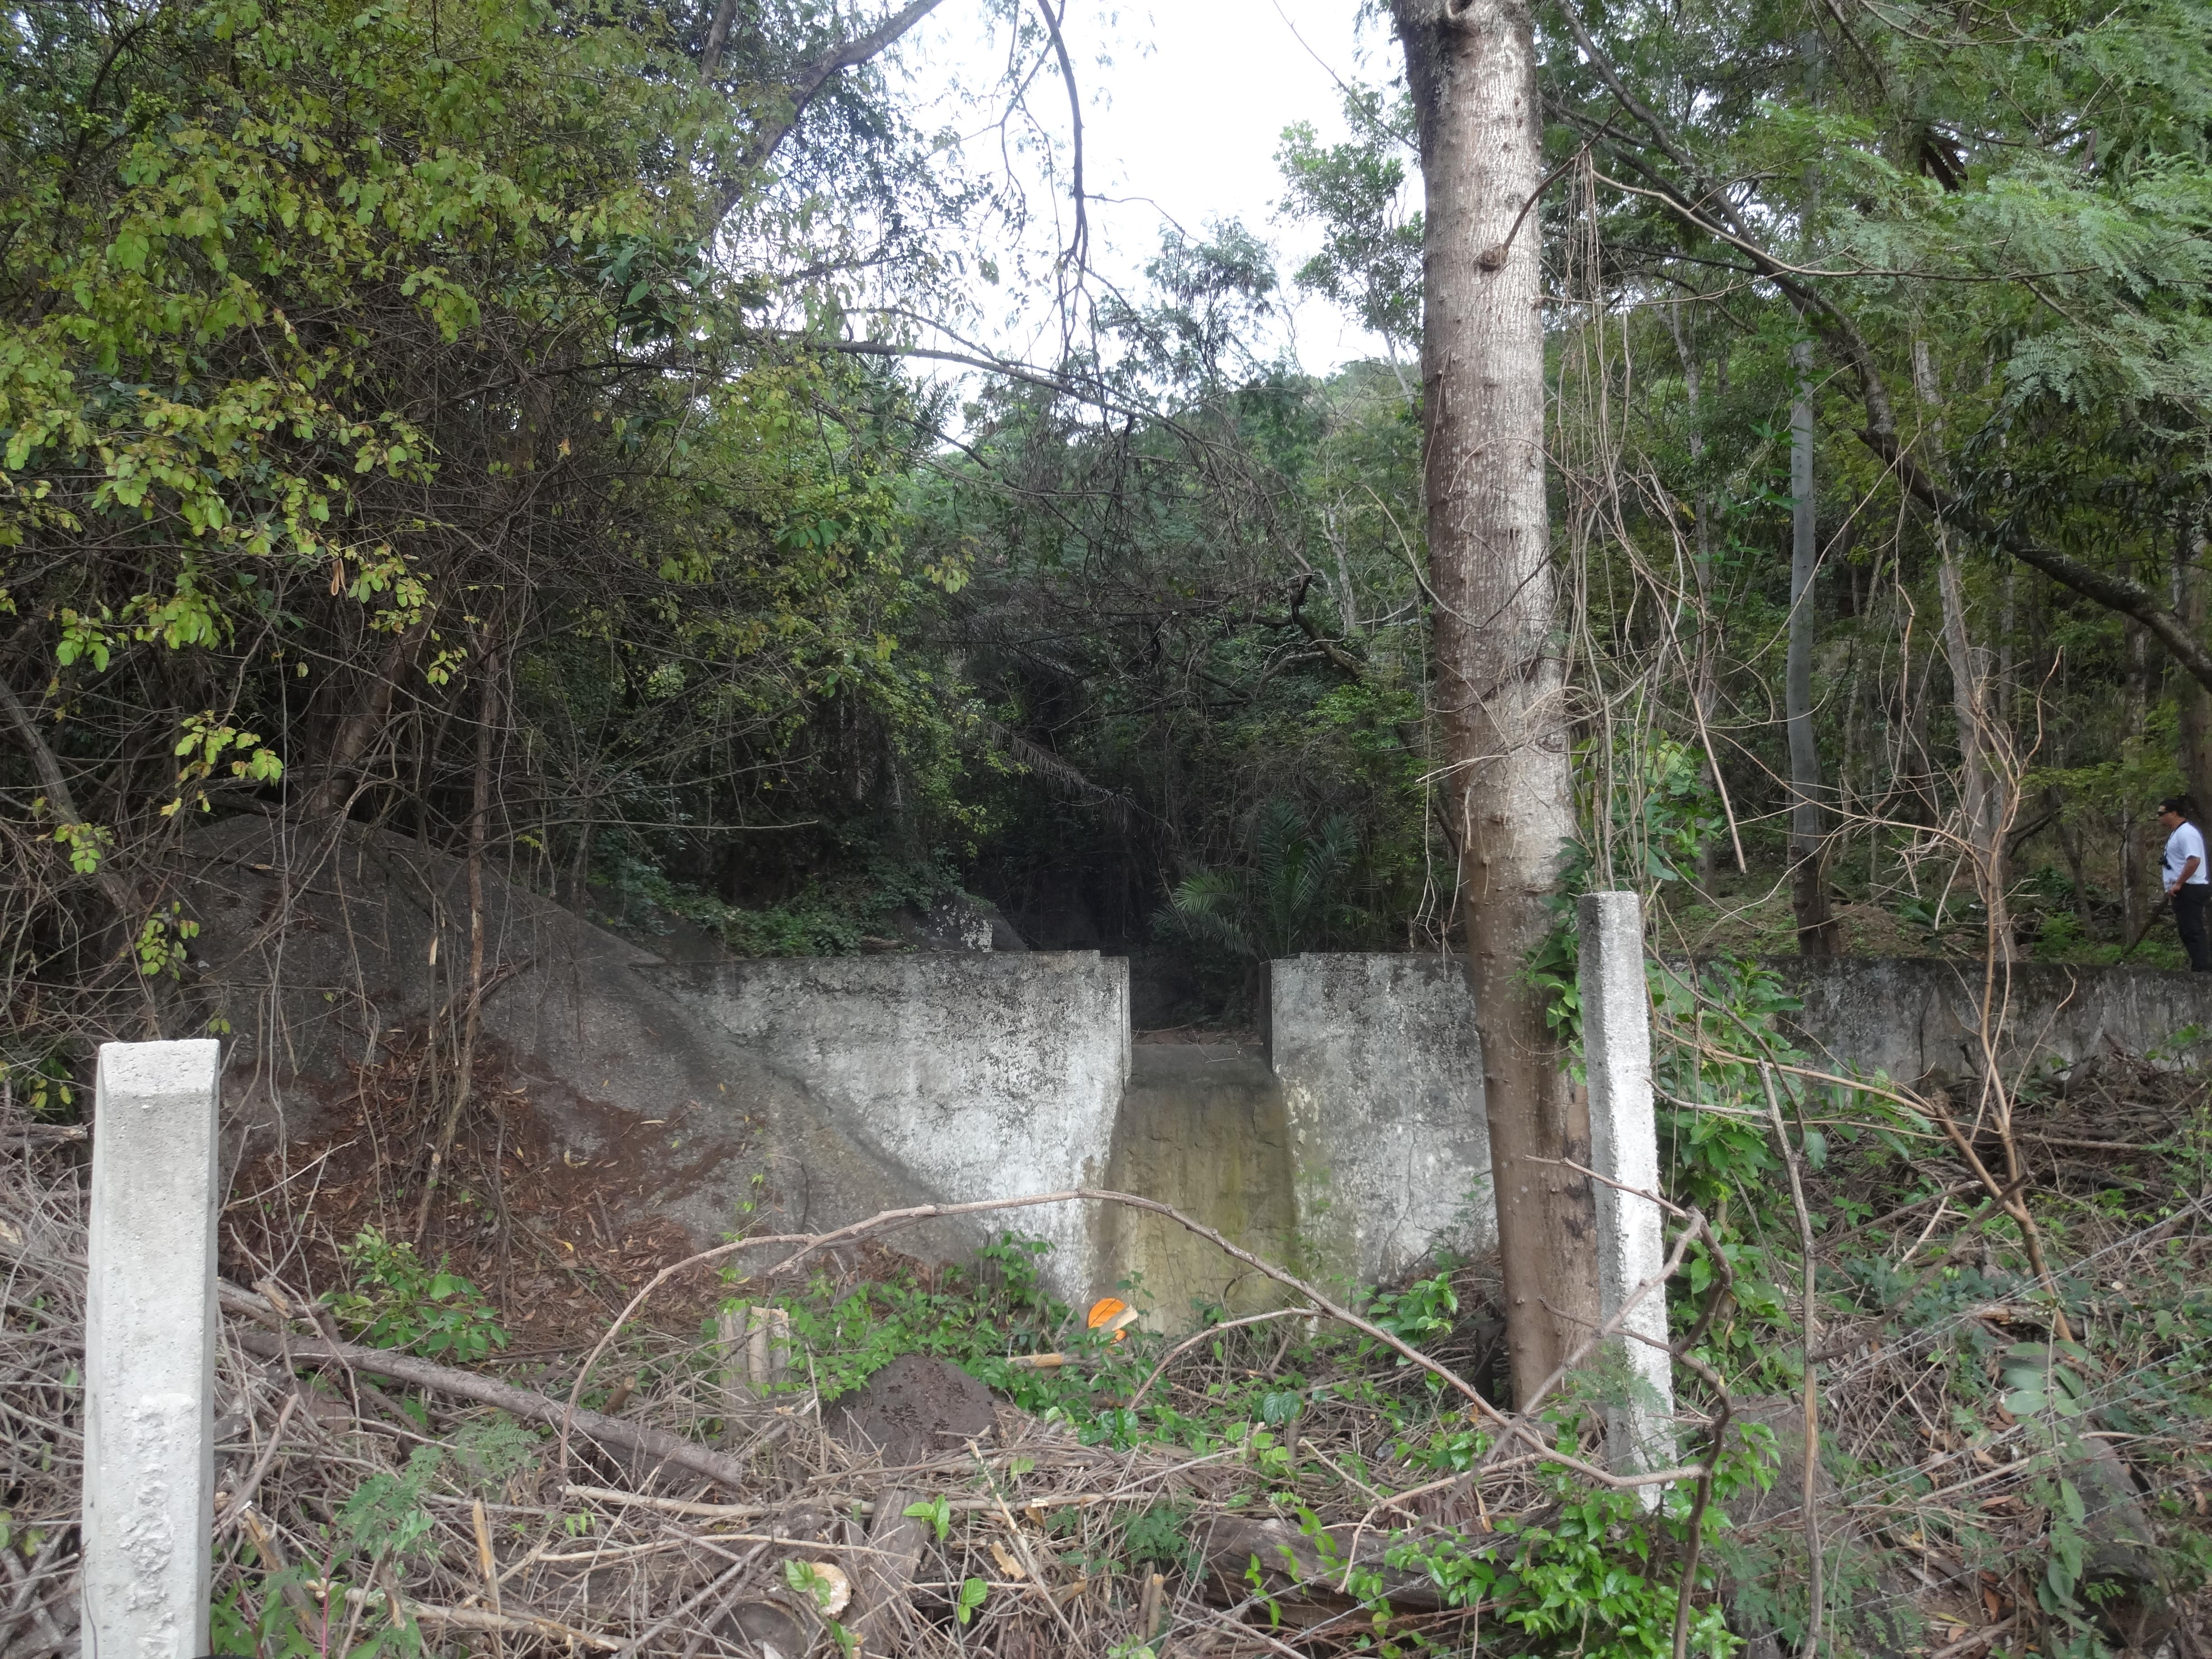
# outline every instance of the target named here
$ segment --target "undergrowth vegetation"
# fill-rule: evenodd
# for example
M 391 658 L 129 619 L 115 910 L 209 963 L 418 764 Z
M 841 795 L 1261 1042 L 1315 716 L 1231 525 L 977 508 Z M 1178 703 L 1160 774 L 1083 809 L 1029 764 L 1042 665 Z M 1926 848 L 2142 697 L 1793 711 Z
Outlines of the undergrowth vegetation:
M 1431 1364 L 1501 1403 L 1499 1285 L 1486 1259 L 1449 1260 L 1366 1292 L 1324 1279 L 1311 1288 L 1351 1305 L 1358 1324 L 1331 1319 L 1286 1277 L 1275 1308 L 1165 1310 L 1116 1337 L 1061 1296 L 1043 1243 L 1005 1232 L 967 1263 L 931 1266 L 870 1246 L 768 1284 L 732 1277 L 717 1299 L 784 1314 L 793 1360 L 764 1399 L 733 1386 L 717 1326 L 625 1325 L 588 1371 L 573 1348 L 528 1349 L 509 1309 L 392 1231 L 356 1233 L 325 1316 L 366 1344 L 472 1368 L 556 1402 L 552 1420 L 532 1420 L 356 1370 L 301 1383 L 225 1346 L 221 1399 L 227 1430 L 216 1652 L 353 1658 L 481 1650 L 478 1528 L 501 1573 L 507 1654 L 633 1640 L 698 1595 L 814 1595 L 808 1571 L 868 1542 L 886 1510 L 916 1526 L 910 1651 L 1160 1654 L 1198 1640 L 1316 1655 L 1502 1652 L 1657 1659 L 1681 1651 L 1720 1659 L 1769 1636 L 1792 1650 L 1811 1639 L 1801 1395 L 1811 1365 L 1819 1414 L 1824 1653 L 1935 1652 L 1963 1641 L 2046 1659 L 2147 1651 L 2197 1626 L 2212 1561 L 2212 1395 L 2200 1358 L 2212 1337 L 2212 1254 L 2201 1226 L 2212 1124 L 2206 1083 L 2163 1061 L 2104 1060 L 2027 1079 L 1996 1108 L 1955 1081 L 1948 1093 L 1825 1076 L 1780 1037 L 1790 1000 L 1772 976 L 1742 963 L 1651 969 L 1666 1192 L 1705 1220 L 1668 1289 L 1683 1459 L 1712 1462 L 1711 1502 L 1686 1475 L 1644 1501 L 1577 1470 L 1602 1459 L 1599 1425 L 1630 1388 L 1617 1358 L 1587 1365 L 1527 1419 L 1535 1442 L 1482 1414 Z M 26 1564 L 69 1538 L 80 1288 L 57 1266 L 81 1254 L 81 1189 L 64 1130 L 9 1139 L 0 1241 L 15 1274 L 0 1332 L 0 1400 L 48 1435 L 9 1442 L 4 1545 Z M 988 1387 L 998 1427 L 898 1464 L 837 1437 L 834 1408 L 903 1355 L 945 1362 Z M 576 1435 L 562 1465 L 556 1403 L 574 1389 L 580 1407 L 722 1450 L 735 1471 L 715 1492 Z M 701 1653 L 741 1653 L 714 1604 L 684 1615 Z M 757 1559 L 741 1537 L 797 1540 Z M 1802 1298 L 1808 1225 L 1817 1289 Z
M 1827 1640 L 1862 1651 L 1936 1646 L 1998 1624 L 2011 1650 L 2075 1656 L 2118 1650 L 2189 1619 L 2212 1561 L 2202 1517 L 2212 1478 L 2212 1397 L 2199 1357 L 2212 1332 L 2198 1221 L 2209 1119 L 2202 1083 L 2148 1061 L 2091 1063 L 2029 1083 L 1954 1127 L 1992 1163 L 2027 1148 L 2014 1188 L 1984 1191 L 1942 1125 L 1960 1107 L 1873 1079 L 1826 1077 L 1778 1035 L 1794 1002 L 1773 975 L 1744 962 L 1651 969 L 1667 1194 L 1708 1218 L 1717 1252 L 1693 1243 L 1669 1291 L 1687 1422 L 1733 1416 L 1708 1510 L 1691 1648 L 1719 1656 L 1763 1632 L 1801 1645 L 1812 1628 L 1799 1501 L 1802 1395 L 1810 1364 L 1819 1401 Z M 902 1267 L 859 1280 L 826 1271 L 776 1297 L 809 1364 L 794 1393 L 842 1394 L 904 1352 L 945 1358 L 1080 1443 L 1235 1471 L 1228 1509 L 1288 1517 L 1328 1560 L 1337 1523 L 1364 1512 L 1384 1553 L 1331 1567 L 1339 1592 L 1361 1599 L 1374 1651 L 1431 1651 L 1431 1636 L 1396 1623 L 1389 1574 L 1413 1575 L 1441 1607 L 1483 1608 L 1485 1643 L 1533 1652 L 1668 1655 L 1692 1495 L 1678 1481 L 1653 1510 L 1506 1443 L 1455 1394 L 1370 1335 L 1303 1314 L 1288 1287 L 1282 1316 L 1255 1327 L 1201 1306 L 1191 1342 L 1139 1330 L 1105 1342 L 1043 1287 L 1044 1244 L 1006 1234 L 967 1267 Z M 1492 1390 L 1497 1387 L 1497 1285 L 1482 1261 L 1449 1262 L 1363 1299 L 1367 1321 Z M 1204 1514 L 1154 1504 L 1091 1520 L 1062 1565 L 1093 1578 L 1201 1559 Z M 1594 1424 L 1628 1386 L 1616 1367 L 1595 1364 L 1543 1407 L 1546 1431 L 1563 1450 L 1592 1455 Z M 1811 1226 L 1818 1294 L 1803 1305 L 1803 1224 Z M 1795 1163 L 1808 1199 L 1801 1225 L 1784 1173 Z M 1264 1608 L 1284 1599 L 1256 1574 L 1246 1588 Z M 1688 1427 L 1682 1455 L 1696 1456 L 1704 1431 Z

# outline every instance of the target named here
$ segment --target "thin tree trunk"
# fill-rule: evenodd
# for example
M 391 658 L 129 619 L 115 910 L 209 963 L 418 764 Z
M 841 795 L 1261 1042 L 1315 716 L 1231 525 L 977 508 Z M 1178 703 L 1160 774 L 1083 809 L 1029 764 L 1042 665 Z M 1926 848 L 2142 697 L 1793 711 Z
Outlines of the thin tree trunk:
M 2052 815 L 2053 830 L 2068 867 L 2072 890 L 2072 908 L 2082 938 L 2087 941 L 2096 938 L 2094 915 L 2091 905 L 2081 836 L 2077 829 L 2068 823 L 2063 815 L 2066 803 L 2063 793 L 2052 785 L 2045 792 L 2045 805 Z
M 1816 578 L 1819 559 L 1814 468 L 1814 416 L 1810 384 L 1811 343 L 1802 341 L 1792 349 L 1798 392 L 1792 403 L 1790 466 L 1792 499 L 1790 610 L 1787 641 L 1784 696 L 1790 775 L 1790 867 L 1800 954 L 1826 957 L 1839 951 L 1838 930 L 1831 915 L 1826 887 L 1823 787 L 1813 713 L 1812 668 L 1817 635 Z
M 2016 677 L 2015 636 L 2017 623 L 2017 580 L 2020 566 L 2017 561 L 2008 559 L 2004 564 L 1996 653 L 1996 676 L 1990 696 L 2000 728 L 2008 732 L 2014 732 L 2014 682 Z
M 346 808 L 362 763 L 389 717 L 400 683 L 430 626 L 427 617 L 395 635 L 379 661 L 368 686 L 355 699 L 354 711 L 342 718 L 319 779 L 308 794 L 302 809 L 309 820 L 328 817 Z
M 4 680 L 0 680 L 0 712 L 31 759 L 53 818 L 62 825 L 84 824 L 58 759 L 32 718 Z M 127 957 L 151 905 L 141 897 L 118 870 L 115 848 L 99 848 L 92 878 L 114 915 L 122 939 L 121 956 Z M 172 986 L 161 975 L 134 976 L 144 1000 L 141 1012 L 147 1040 L 157 1040 L 175 1000 Z
M 1954 714 L 1959 733 L 1962 823 L 1977 888 L 1984 902 L 1992 959 L 2010 962 L 2015 954 L 2008 902 L 2009 874 L 2005 854 L 2008 812 L 2003 787 L 1992 764 L 1992 751 L 2001 740 L 1988 701 L 1987 653 L 1972 645 L 1960 560 L 1941 521 L 1936 524 L 1939 558 L 1938 580 L 1946 652 L 1951 665 Z
M 1954 708 L 1960 758 L 1960 795 L 1963 833 L 1977 890 L 1985 906 L 1991 960 L 2011 962 L 2015 954 L 2008 910 L 2006 834 L 2012 814 L 1996 760 L 2003 739 L 1990 705 L 1988 652 L 1973 646 L 1966 609 L 1961 560 L 1943 520 L 1932 521 L 1938 551 L 1938 587 L 1945 651 L 1951 672 Z M 1939 392 L 1932 356 L 1925 339 L 1911 343 L 1914 390 L 1940 446 Z M 1930 471 L 1942 477 L 1941 456 L 1930 456 Z
M 491 802 L 493 763 L 501 718 L 500 678 L 504 665 L 495 653 L 496 621 L 487 626 L 483 660 L 466 865 L 470 928 L 470 951 L 466 993 L 452 1098 L 431 1154 L 416 1219 L 415 1236 L 419 1246 L 425 1243 L 432 1202 L 472 1091 L 473 1062 L 480 1031 L 484 978 L 485 933 L 483 865 Z
M 2121 836 L 2118 864 L 2126 939 L 2133 940 L 2142 928 L 2151 896 L 2145 888 L 2139 803 L 2130 799 L 2120 804 Z M 2144 732 L 2148 678 L 2148 631 L 2131 617 L 2124 622 L 2127 662 L 2120 742 L 2124 745 L 2138 740 Z M 2131 578 L 2133 573 L 2124 562 L 2122 570 Z
M 2212 811 L 2212 693 L 2185 674 L 2180 676 L 2177 688 L 2179 767 L 2200 813 Z M 2206 617 L 2206 600 L 2203 571 L 2197 560 L 2201 526 L 2193 514 L 2184 514 L 2177 525 L 2173 558 L 2174 609 L 2193 636 L 2203 637 Z
M 1574 832 L 1566 713 L 1545 487 L 1543 354 L 1537 211 L 1526 213 L 1543 173 L 1532 13 L 1513 0 L 1393 0 L 1419 122 L 1426 199 L 1423 376 L 1430 568 L 1436 604 L 1437 695 L 1467 872 L 1462 897 L 1484 1076 L 1513 1385 L 1524 1396 L 1553 1370 L 1598 1316 L 1594 1193 L 1559 1160 L 1587 1164 L 1588 1100 L 1571 1085 L 1540 994 L 1525 981 L 1523 966 L 1552 924 L 1544 901 L 1556 889 L 1562 846 Z

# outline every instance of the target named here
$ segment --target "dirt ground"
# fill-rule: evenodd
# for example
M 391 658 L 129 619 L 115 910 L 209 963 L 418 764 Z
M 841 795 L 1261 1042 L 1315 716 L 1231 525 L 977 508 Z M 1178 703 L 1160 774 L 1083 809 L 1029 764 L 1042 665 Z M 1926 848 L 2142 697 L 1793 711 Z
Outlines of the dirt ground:
M 648 1152 L 610 1138 L 612 1153 L 586 1159 L 551 1132 L 503 1050 L 485 1044 L 476 1055 L 470 1099 L 427 1214 L 420 1200 L 434 1144 L 450 1107 L 451 1060 L 428 1065 L 423 1040 L 403 1039 L 377 1066 L 356 1069 L 354 1087 L 324 1114 L 317 1133 L 264 1153 L 240 1170 L 224 1213 L 222 1271 L 242 1284 L 271 1274 L 319 1294 L 344 1281 L 338 1249 L 368 1227 L 415 1244 L 426 1263 L 444 1261 L 480 1290 L 511 1335 L 510 1361 L 589 1345 L 651 1275 L 696 1252 L 696 1242 L 672 1219 L 621 1220 L 652 1213 Z M 717 1300 L 720 1281 L 708 1267 L 678 1277 L 654 1298 L 643 1317 L 666 1328 L 694 1332 Z

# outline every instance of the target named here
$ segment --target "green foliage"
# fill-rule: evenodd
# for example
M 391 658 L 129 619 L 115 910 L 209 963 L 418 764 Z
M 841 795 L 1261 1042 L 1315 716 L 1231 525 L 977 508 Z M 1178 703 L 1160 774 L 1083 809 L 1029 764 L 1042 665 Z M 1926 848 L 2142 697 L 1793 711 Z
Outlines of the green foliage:
M 393 1613 L 382 1587 L 391 1577 L 379 1569 L 435 1548 L 435 1522 L 423 1501 L 445 1459 L 441 1447 L 417 1444 L 399 1472 L 380 1471 L 365 1478 L 332 1517 L 330 1556 L 319 1571 L 303 1565 L 263 1575 L 251 1585 L 242 1577 L 228 1584 L 211 1607 L 210 1638 L 216 1653 L 253 1653 L 271 1659 L 331 1659 L 333 1632 L 327 1616 L 303 1614 L 293 1606 L 289 1594 L 306 1586 L 336 1608 L 343 1608 L 348 1589 L 367 1589 L 370 1613 L 360 1627 L 361 1639 L 337 1659 L 378 1659 L 389 1654 L 411 1659 L 423 1651 L 418 1622 Z
M 1323 147 L 1310 123 L 1296 123 L 1285 130 L 1276 157 L 1288 190 L 1285 207 L 1295 216 L 1321 223 L 1324 245 L 1297 272 L 1298 283 L 1345 307 L 1364 326 L 1395 343 L 1419 338 L 1424 221 L 1419 212 L 1400 212 L 1412 142 L 1410 99 L 1401 94 L 1394 107 L 1370 89 L 1346 90 L 1344 106 L 1354 135 L 1346 143 Z
M 339 1251 L 350 1275 L 349 1287 L 327 1294 L 329 1304 L 337 1318 L 357 1331 L 371 1346 L 403 1350 L 455 1363 L 471 1363 L 507 1344 L 507 1334 L 495 1322 L 491 1309 L 470 1280 L 447 1270 L 443 1259 L 434 1270 L 422 1263 L 411 1243 L 388 1241 L 380 1228 L 366 1228 Z
M 1705 846 L 1717 836 L 1725 822 L 1699 757 L 1686 745 L 1649 730 L 1623 730 L 1607 752 L 1591 739 L 1577 750 L 1577 793 L 1584 829 L 1561 848 L 1559 883 L 1544 899 L 1553 923 L 1525 962 L 1522 978 L 1545 999 L 1547 1022 L 1554 1033 L 1575 1047 L 1580 1046 L 1579 944 L 1576 901 L 1601 881 L 1618 881 L 1626 863 L 1631 885 L 1647 891 L 1684 880 Z
M 453 1431 L 444 1442 L 455 1466 L 458 1484 L 472 1488 L 478 1495 L 489 1498 L 503 1492 L 511 1480 L 540 1465 L 544 1443 L 538 1433 L 501 1413 L 469 1419 Z
M 1073 1424 L 1086 1443 L 1127 1443 L 1136 1421 L 1113 1404 L 1116 1395 L 1130 1389 L 1156 1340 L 1132 1331 L 1119 1343 L 1104 1342 L 1085 1329 L 1081 1316 L 1043 1291 L 1036 1264 L 1050 1245 L 1009 1233 L 981 1249 L 973 1267 L 947 1267 L 927 1281 L 906 1272 L 840 1293 L 827 1278 L 818 1278 L 802 1293 L 774 1299 L 789 1313 L 793 1338 L 811 1357 L 815 1382 L 826 1399 L 847 1394 L 902 1353 L 921 1353 L 948 1359 L 1028 1409 Z M 1074 1352 L 1088 1363 L 1035 1370 L 1007 1363 L 1017 1355 L 1045 1351 Z
M 1452 1271 L 1449 1263 L 1437 1273 L 1415 1279 L 1400 1290 L 1376 1289 L 1365 1312 L 1373 1323 L 1417 1349 L 1451 1332 L 1461 1308 L 1452 1284 Z
M 199 923 L 183 915 L 181 904 L 173 901 L 165 909 L 157 909 L 145 918 L 133 948 L 141 974 L 148 977 L 180 978 L 187 955 L 187 942 L 199 933 Z
M 919 1500 L 908 1505 L 901 1513 L 906 1517 L 923 1519 L 931 1524 L 937 1541 L 941 1544 L 949 1534 L 951 1514 L 948 1500 L 942 1494 L 932 1498 Z
M 1541 1521 L 1501 1517 L 1494 1536 L 1478 1541 L 1449 1538 L 1395 1545 L 1385 1558 L 1392 1567 L 1426 1573 L 1451 1606 L 1482 1605 L 1538 1644 L 1570 1641 L 1577 1651 L 1610 1659 L 1658 1659 L 1671 1653 L 1678 1585 L 1673 1574 L 1655 1570 L 1654 1550 L 1680 1544 L 1688 1531 L 1687 1495 L 1674 1492 L 1661 1515 L 1648 1517 L 1633 1492 L 1578 1490 L 1558 1470 L 1544 1474 L 1555 1505 Z M 1741 1646 L 1717 1600 L 1691 1615 L 1691 1650 L 1711 1659 L 1726 1659 Z M 1741 1453 L 1729 1459 L 1725 1484 L 1732 1489 L 1759 1477 L 1757 1462 Z M 1709 1543 L 1727 1526 L 1719 1504 L 1710 1506 L 1703 1522 Z M 1379 1587 L 1379 1575 L 1370 1573 L 1354 1588 L 1372 1597 Z M 1710 1587 L 1713 1571 L 1708 1561 L 1699 1588 Z
M 422 1503 L 423 1494 L 443 1460 L 442 1448 L 420 1444 L 412 1449 L 400 1474 L 379 1473 L 366 1479 L 337 1514 L 337 1534 L 356 1554 L 377 1560 L 409 1554 L 426 1546 L 435 1523 Z
M 964 1628 L 988 1598 L 989 1586 L 984 1579 L 970 1577 L 962 1582 L 955 1602 L 956 1621 Z
M 1122 1546 L 1133 1563 L 1155 1565 L 1162 1568 L 1196 1571 L 1203 1553 L 1188 1531 L 1188 1508 L 1172 1504 L 1159 1504 L 1131 1516 L 1123 1525 Z
M 606 920 L 649 938 L 668 931 L 672 916 L 709 930 L 735 955 L 744 957 L 851 955 L 895 932 L 895 918 L 903 910 L 926 915 L 943 900 L 966 897 L 947 858 L 902 858 L 885 848 L 862 845 L 848 852 L 845 868 L 831 877 L 817 878 L 781 902 L 750 908 L 729 903 L 668 876 L 646 856 L 611 847 L 603 848 L 598 872 L 611 912 Z
M 44 1121 L 67 1121 L 76 1108 L 76 1091 L 72 1080 L 71 1047 L 67 1042 L 30 1032 L 27 1042 L 0 1036 L 0 1082 L 4 1084 L 10 1097 L 33 1117 Z
M 1595 799 L 1585 817 L 1594 824 L 1591 881 L 1608 886 L 1632 884 L 1641 888 L 1685 881 L 1706 848 L 1721 836 L 1726 823 L 1702 753 L 1689 744 L 1656 732 L 1623 733 L 1607 755 L 1592 741 L 1578 754 L 1577 775 Z
M 836 331 L 828 288 L 861 256 L 824 245 L 834 203 L 899 190 L 894 243 L 926 236 L 938 185 L 896 163 L 893 122 L 853 153 L 792 162 L 782 179 L 751 152 L 779 76 L 843 21 L 804 7 L 732 33 L 725 66 L 750 93 L 702 82 L 689 24 L 584 7 L 286 0 L 195 0 L 126 21 L 77 0 L 40 0 L 0 21 L 11 90 L 0 205 L 10 277 L 0 305 L 0 611 L 20 619 L 10 645 L 31 713 L 102 821 L 47 823 L 52 890 L 36 884 L 8 970 L 96 981 L 106 963 L 85 915 L 116 892 L 173 883 L 183 817 L 352 789 L 359 717 L 402 758 L 367 787 L 381 822 L 442 838 L 451 827 L 440 792 L 488 684 L 503 693 L 501 794 L 501 825 L 556 879 L 590 873 L 601 827 L 617 823 L 682 881 L 749 898 L 723 877 L 757 846 L 752 829 L 876 817 L 872 793 L 822 757 L 840 744 L 883 769 L 920 840 L 970 829 L 956 786 L 975 745 L 975 715 L 957 683 L 902 648 L 916 609 L 962 586 L 970 558 L 955 547 L 908 559 L 902 506 L 916 411 L 896 381 L 763 324 L 763 307 Z M 167 980 L 184 964 L 180 931 L 166 917 L 143 939 L 143 971 Z M 0 751 L 0 784 L 19 816 L 39 775 L 14 738 Z M 815 110 L 858 118 L 884 88 L 851 76 Z M 757 949 L 808 945 L 773 917 Z M 814 275 L 762 276 L 786 259 Z
M 1172 891 L 1159 925 L 1164 929 L 1257 963 L 1315 949 L 1326 940 L 1341 906 L 1335 891 L 1357 849 L 1351 822 L 1339 815 L 1311 827 L 1295 803 L 1278 798 L 1263 802 L 1255 815 L 1250 832 L 1249 863 L 1237 869 L 1202 869 L 1186 877 Z

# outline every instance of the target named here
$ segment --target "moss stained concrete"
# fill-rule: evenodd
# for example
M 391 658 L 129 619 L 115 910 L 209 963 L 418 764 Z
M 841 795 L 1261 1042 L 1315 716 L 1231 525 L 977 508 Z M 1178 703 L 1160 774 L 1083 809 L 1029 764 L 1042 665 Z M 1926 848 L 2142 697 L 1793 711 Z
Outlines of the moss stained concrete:
M 1165 1202 L 1268 1261 L 1290 1265 L 1296 1256 L 1296 1220 L 1291 1150 L 1283 1091 L 1259 1048 L 1233 1045 L 1140 1044 L 1136 1046 L 1108 1161 L 1109 1187 Z M 1241 1315 L 1284 1304 L 1281 1287 L 1165 1217 L 1122 1207 L 1105 1219 L 1106 1289 L 1135 1274 L 1150 1324 L 1171 1330 L 1189 1323 L 1194 1304 L 1212 1304 Z

